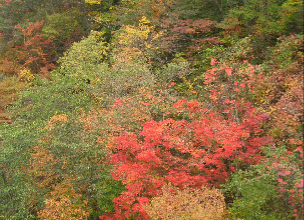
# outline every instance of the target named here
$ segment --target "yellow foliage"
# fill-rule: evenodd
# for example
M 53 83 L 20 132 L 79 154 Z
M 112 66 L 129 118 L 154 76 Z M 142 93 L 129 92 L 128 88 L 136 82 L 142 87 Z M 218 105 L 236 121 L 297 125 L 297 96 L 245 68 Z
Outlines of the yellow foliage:
M 25 68 L 26 69 L 24 69 L 19 72 L 18 73 L 18 78 L 22 81 L 31 82 L 35 79 L 35 75 L 33 73 L 32 74 L 30 70 Z
M 115 54 L 115 59 L 119 62 L 128 62 L 133 59 L 137 59 L 141 60 L 145 58 L 154 57 L 159 52 L 158 39 L 163 36 L 163 32 L 156 30 L 155 26 L 151 25 L 151 21 L 146 18 L 148 17 L 142 16 L 138 25 L 139 26 L 125 25 L 117 32 L 117 39 L 115 43 L 117 50 L 114 54 Z
M 54 191 L 51 192 L 48 199 L 45 200 L 45 208 L 38 212 L 39 219 L 48 220 L 75 220 L 88 219 L 90 211 L 87 207 L 87 201 L 81 201 L 81 194 L 76 193 L 72 184 L 64 182 L 54 186 Z
M 185 189 L 181 190 L 177 188 L 169 185 L 163 187 L 163 194 L 160 196 L 154 197 L 145 209 L 150 217 L 153 219 L 164 219 L 177 220 L 181 219 L 188 220 L 218 220 L 225 219 L 226 209 L 224 199 L 224 197 L 219 190 L 215 189 L 210 189 L 206 187 L 201 187 L 203 188 L 195 190 L 191 189 Z
M 32 163 L 30 168 L 29 169 L 28 173 L 29 173 L 41 181 L 36 181 L 36 183 L 39 188 L 43 188 L 53 183 L 54 179 L 58 178 L 60 176 L 54 172 L 48 172 L 48 170 L 51 170 L 53 165 L 56 161 L 54 158 L 53 154 L 51 153 L 47 150 L 43 149 L 43 147 L 39 146 L 34 146 L 30 153 L 32 156 Z
M 101 4 L 101 2 L 97 0 L 98 1 L 94 0 L 85 0 L 85 3 L 92 5 L 99 4 Z
M 150 24 L 151 22 L 146 18 L 148 17 L 144 16 L 138 21 L 140 21 L 140 25 L 146 24 Z
M 143 15 L 146 14 L 150 15 L 149 17 L 155 21 L 152 22 L 156 22 L 159 20 L 166 14 L 172 4 L 176 2 L 176 0 L 147 0 L 141 1 L 127 0 L 121 0 L 121 5 L 123 5 L 127 6 L 127 13 L 130 12 Z
M 66 122 L 68 121 L 67 116 L 66 114 L 62 114 L 60 115 L 56 115 L 52 116 L 50 120 L 47 123 L 47 124 L 45 128 L 49 130 L 52 130 L 53 129 L 56 122 Z
M 0 79 L 0 123 L 7 122 L 8 122 L 9 114 L 6 110 L 6 106 L 13 102 L 18 96 L 16 92 L 26 88 L 28 85 L 28 83 L 19 81 L 19 79 L 17 77 L 13 76 L 11 77 L 5 77 L 2 79 Z
M 143 100 L 140 97 L 136 96 L 134 97 L 121 99 L 108 110 L 102 110 L 103 118 L 108 127 L 104 129 L 104 133 L 98 137 L 98 143 L 102 143 L 106 142 L 109 149 L 115 149 L 115 138 L 127 132 L 132 132 L 139 133 L 141 130 L 141 125 L 146 122 L 152 120 L 152 117 L 148 107 L 142 104 Z
M 98 125 L 97 123 L 99 122 L 99 114 L 97 110 L 93 109 L 91 109 L 89 113 L 87 113 L 83 110 L 81 108 L 81 113 L 79 117 L 78 117 L 80 122 L 83 124 L 83 132 L 86 134 L 88 134 L 95 131 Z

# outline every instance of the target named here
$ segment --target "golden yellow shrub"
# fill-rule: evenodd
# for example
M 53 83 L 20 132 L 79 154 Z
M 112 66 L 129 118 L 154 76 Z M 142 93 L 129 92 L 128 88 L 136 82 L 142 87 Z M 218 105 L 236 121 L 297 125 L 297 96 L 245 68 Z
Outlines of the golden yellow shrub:
M 225 219 L 225 215 L 226 209 L 224 199 L 224 197 L 218 189 L 212 189 L 205 187 L 200 188 L 202 189 L 191 189 L 187 188 L 182 190 L 170 185 L 165 185 L 162 190 L 163 192 L 162 196 L 154 197 L 146 207 L 146 210 L 149 216 L 153 219 L 160 219 L 181 220 L 179 219 L 188 220 L 197 220 L 201 219 L 206 220 L 216 220 Z

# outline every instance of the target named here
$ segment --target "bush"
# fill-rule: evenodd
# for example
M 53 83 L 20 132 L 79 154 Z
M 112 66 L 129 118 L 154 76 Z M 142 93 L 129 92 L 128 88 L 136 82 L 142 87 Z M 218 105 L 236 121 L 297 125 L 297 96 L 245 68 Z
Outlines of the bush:
M 149 204 L 145 208 L 149 216 L 153 219 L 169 219 L 174 220 L 183 219 L 187 220 L 200 219 L 204 220 L 208 219 L 217 220 L 224 219 L 225 211 L 225 204 L 224 197 L 219 190 L 215 189 L 211 189 L 204 187 L 195 190 L 188 188 L 181 190 L 177 188 L 170 185 L 165 185 L 162 189 L 162 195 L 152 198 Z
M 286 148 L 281 146 L 277 148 L 265 148 L 266 159 L 257 165 L 253 165 L 247 170 L 237 172 L 232 175 L 232 178 L 225 188 L 226 193 L 234 198 L 233 202 L 230 206 L 229 210 L 232 218 L 251 219 L 287 219 L 301 219 L 303 216 L 303 171 L 301 167 L 301 159 L 300 152 L 296 151 L 293 153 L 286 151 Z

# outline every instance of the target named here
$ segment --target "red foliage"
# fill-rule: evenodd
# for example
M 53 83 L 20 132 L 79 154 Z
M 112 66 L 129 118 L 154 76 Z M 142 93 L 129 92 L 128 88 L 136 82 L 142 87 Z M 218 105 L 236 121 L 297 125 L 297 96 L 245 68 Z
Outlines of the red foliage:
M 186 20 L 180 20 L 174 24 L 174 29 L 173 27 L 172 32 L 174 32 L 182 34 L 189 34 L 202 33 L 206 33 L 210 31 L 210 26 L 215 24 L 215 22 L 208 20 L 201 19 L 196 21 L 191 20 L 193 19 L 190 19 Z
M 301 140 L 302 136 L 301 124 L 303 123 L 303 88 L 302 83 L 303 75 L 300 63 L 295 62 L 283 68 L 274 65 L 271 72 L 263 72 L 259 65 L 252 65 L 244 61 L 245 64 L 242 69 L 238 68 L 231 68 L 224 64 L 222 64 L 212 58 L 211 61 L 212 69 L 206 71 L 204 83 L 210 92 L 210 98 L 215 104 L 219 104 L 225 102 L 221 99 L 230 100 L 241 100 L 239 99 L 249 100 L 259 107 L 260 111 L 267 112 L 270 116 L 270 120 L 267 124 L 267 132 L 279 142 L 291 137 Z M 221 83 L 225 79 L 225 84 Z
M 38 72 L 41 68 L 39 67 L 48 66 L 51 70 L 52 66 L 49 61 L 52 51 L 51 42 L 50 40 L 44 38 L 42 33 L 40 32 L 42 28 L 43 21 L 39 21 L 41 22 L 32 23 L 26 28 L 22 28 L 21 26 L 17 25 L 18 30 L 22 32 L 23 38 L 24 40 L 21 46 L 17 46 L 16 48 L 18 55 L 18 59 L 19 63 L 25 67 L 30 69 L 34 72 Z
M 206 32 L 207 34 L 216 23 L 213 21 L 202 19 L 194 21 L 191 19 L 186 20 L 180 20 L 172 22 L 168 25 L 168 30 L 170 30 L 168 36 L 163 39 L 169 42 L 170 47 L 166 48 L 169 52 L 176 49 L 179 50 L 177 47 L 185 47 L 186 45 L 187 50 L 187 54 L 190 54 L 195 51 L 201 48 L 205 44 L 212 44 L 210 45 L 216 44 L 220 42 L 217 37 L 207 37 Z
M 132 217 L 138 219 L 149 219 L 143 208 L 148 202 L 150 198 L 161 193 L 161 188 L 164 184 L 169 182 L 178 187 L 193 187 L 197 188 L 203 185 L 218 185 L 226 180 L 230 172 L 238 168 L 239 163 L 257 163 L 261 156 L 257 156 L 259 151 L 259 147 L 270 142 L 269 138 L 263 137 L 258 137 L 257 134 L 262 131 L 259 125 L 268 118 L 264 115 L 254 115 L 254 109 L 248 104 L 238 105 L 240 111 L 243 111 L 243 122 L 239 124 L 229 116 L 227 120 L 217 113 L 202 107 L 197 101 L 189 102 L 185 100 L 180 100 L 174 106 L 178 112 L 183 112 L 188 114 L 189 120 L 175 120 L 171 118 L 159 122 L 151 121 L 143 124 L 143 129 L 140 135 L 130 134 L 126 134 L 122 135 L 116 139 L 116 153 L 111 154 L 111 162 L 115 167 L 112 174 L 114 179 L 122 181 L 126 186 L 127 191 L 125 191 L 112 201 L 114 202 L 115 213 L 109 213 L 100 217 L 102 219 L 124 219 Z

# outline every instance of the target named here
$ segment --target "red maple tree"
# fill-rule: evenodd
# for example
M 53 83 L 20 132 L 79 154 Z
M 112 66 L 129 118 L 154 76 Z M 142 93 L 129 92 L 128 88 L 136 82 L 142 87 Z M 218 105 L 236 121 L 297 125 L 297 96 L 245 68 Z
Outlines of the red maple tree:
M 260 146 L 264 146 L 272 141 L 268 138 L 258 136 L 262 131 L 260 124 L 267 119 L 267 115 L 255 114 L 255 109 L 248 103 L 237 103 L 228 107 L 232 109 L 238 107 L 244 119 L 239 123 L 231 117 L 225 118 L 216 112 L 203 107 L 197 101 L 189 102 L 181 99 L 174 106 L 179 113 L 185 112 L 188 116 L 187 120 L 176 120 L 172 118 L 157 122 L 151 121 L 144 123 L 142 132 L 138 135 L 127 133 L 116 138 L 116 150 L 111 156 L 111 163 L 115 165 L 112 174 L 114 179 L 122 181 L 125 185 L 126 190 L 113 200 L 116 213 L 107 213 L 99 218 L 104 219 L 123 219 L 131 217 L 138 219 L 145 219 L 149 218 L 144 209 L 150 198 L 161 193 L 161 187 L 166 183 L 170 183 L 180 188 L 189 187 L 199 188 L 203 185 L 212 185 L 217 186 L 228 178 L 229 172 L 234 171 L 242 165 L 257 163 L 262 156 L 258 154 Z

